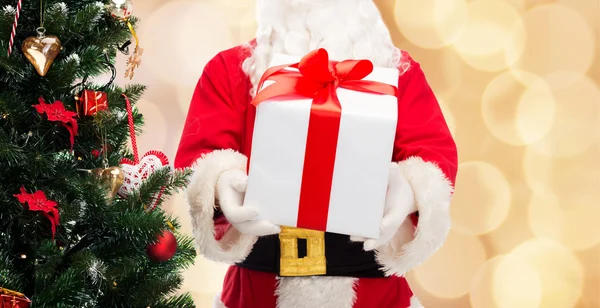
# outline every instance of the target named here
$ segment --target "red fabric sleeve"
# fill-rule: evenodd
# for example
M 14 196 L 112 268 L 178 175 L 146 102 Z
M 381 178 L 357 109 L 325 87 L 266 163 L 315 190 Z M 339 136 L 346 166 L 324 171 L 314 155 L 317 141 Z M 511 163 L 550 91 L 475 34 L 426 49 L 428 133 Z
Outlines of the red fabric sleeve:
M 240 152 L 245 125 L 245 115 L 244 100 L 237 97 L 244 97 L 249 91 L 242 81 L 245 76 L 241 68 L 242 54 L 239 47 L 219 53 L 207 63 L 195 89 L 188 112 L 174 164 L 174 168 L 183 168 L 192 166 L 194 162 L 205 154 L 218 150 L 229 149 Z M 220 240 L 232 225 L 222 216 L 217 216 L 214 220 L 215 239 Z
M 231 63 L 221 52 L 208 62 L 194 92 L 187 116 L 174 164 L 175 168 L 189 167 L 201 156 L 214 150 L 229 149 L 240 151 L 241 143 L 245 120 L 244 108 L 235 105 L 230 78 L 238 73 Z M 239 65 L 239 61 L 233 61 Z
M 413 60 L 407 53 L 403 53 L 404 58 L 410 65 L 407 71 L 399 76 L 398 91 L 399 106 L 398 111 L 398 123 L 395 141 L 393 159 L 396 163 L 412 157 L 419 157 L 425 161 L 436 164 L 447 177 L 454 187 L 456 178 L 458 163 L 457 150 L 455 142 L 448 127 L 436 97 L 429 85 L 419 63 Z M 416 229 L 418 223 L 418 212 L 411 215 L 411 219 Z
M 456 144 L 450 132 L 437 100 L 425 77 L 419 63 L 416 62 L 405 53 L 406 61 L 410 62 L 410 66 L 406 72 L 399 77 L 398 90 L 399 107 L 398 112 L 398 121 L 394 149 L 393 160 L 399 162 L 414 156 L 419 157 L 425 161 L 436 164 L 446 175 L 454 186 L 456 177 L 458 161 Z

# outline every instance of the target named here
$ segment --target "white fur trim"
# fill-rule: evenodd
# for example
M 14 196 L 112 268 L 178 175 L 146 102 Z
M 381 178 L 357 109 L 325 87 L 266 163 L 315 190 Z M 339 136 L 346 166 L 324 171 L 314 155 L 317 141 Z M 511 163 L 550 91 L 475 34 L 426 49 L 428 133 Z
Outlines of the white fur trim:
M 222 303 L 220 296 L 221 298 L 221 293 L 219 292 L 214 298 L 212 306 L 214 308 L 227 308 L 223 302 Z
M 406 177 L 413 190 L 416 204 L 419 214 L 418 226 L 413 238 L 407 241 L 406 231 L 409 221 L 408 217 L 399 231 L 389 243 L 377 249 L 377 258 L 387 275 L 403 276 L 409 271 L 421 264 L 440 248 L 446 240 L 450 227 L 450 216 L 449 207 L 453 192 L 453 185 L 439 167 L 433 163 L 424 161 L 418 157 L 412 157 L 398 163 L 402 176 Z
M 359 279 L 346 277 L 324 277 L 319 276 L 315 277 L 279 277 L 276 293 L 278 297 L 277 304 L 277 308 L 352 308 L 356 300 L 356 296 L 354 287 Z
M 410 305 L 410 307 L 408 308 L 424 308 L 423 306 L 417 297 L 413 295 L 411 298 Z
M 242 234 L 231 226 L 219 242 L 214 237 L 215 232 L 213 218 L 214 212 L 216 187 L 219 176 L 225 171 L 235 169 L 246 170 L 247 157 L 232 150 L 217 150 L 203 156 L 196 161 L 192 178 L 186 192 L 187 198 L 189 204 L 195 243 L 200 253 L 209 260 L 231 264 L 243 261 L 250 252 L 257 238 L 253 236 Z

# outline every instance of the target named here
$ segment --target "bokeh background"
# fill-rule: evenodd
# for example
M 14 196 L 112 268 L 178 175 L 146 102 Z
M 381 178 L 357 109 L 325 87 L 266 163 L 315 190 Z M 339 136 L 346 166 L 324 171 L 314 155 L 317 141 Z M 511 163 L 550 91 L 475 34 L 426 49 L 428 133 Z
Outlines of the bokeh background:
M 456 195 L 452 207 L 453 228 L 445 246 L 434 257 L 409 275 L 414 290 L 426 307 L 525 308 L 599 308 L 600 304 L 600 55 L 600 0 L 376 0 L 397 46 L 409 52 L 421 64 L 440 102 L 459 147 L 460 164 Z M 140 150 L 161 149 L 173 160 L 193 90 L 205 63 L 217 52 L 253 38 L 256 25 L 254 14 L 255 0 L 137 0 L 134 13 L 142 19 L 138 33 L 146 54 L 133 82 L 146 83 L 148 90 L 139 107 L 146 117 L 145 133 L 139 140 Z M 198 258 L 196 265 L 186 272 L 184 290 L 192 292 L 199 308 L 210 307 L 213 296 L 219 291 L 226 267 Z M 186 204 L 181 196 L 176 196 L 165 206 L 182 218 L 185 232 L 191 233 Z M 125 66 L 123 55 L 119 65 Z M 120 83 L 130 82 L 121 78 Z

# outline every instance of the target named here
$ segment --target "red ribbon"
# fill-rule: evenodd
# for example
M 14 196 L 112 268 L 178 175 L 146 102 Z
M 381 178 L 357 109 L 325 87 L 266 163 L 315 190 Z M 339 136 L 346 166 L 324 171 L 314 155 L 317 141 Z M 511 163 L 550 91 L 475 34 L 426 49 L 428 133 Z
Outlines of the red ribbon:
M 259 90 L 268 79 L 276 82 L 258 93 L 251 103 L 256 106 L 267 100 L 285 96 L 298 95 L 313 99 L 310 114 L 301 186 L 297 227 L 302 228 L 325 231 L 327 226 L 329 205 L 342 109 L 336 91 L 338 87 L 361 92 L 397 96 L 397 87 L 379 82 L 362 80 L 372 72 L 373 64 L 367 60 L 348 60 L 340 62 L 330 61 L 326 49 L 317 49 L 303 57 L 299 63 L 276 66 L 267 70 L 262 77 L 259 84 Z M 286 70 L 295 67 L 298 71 Z

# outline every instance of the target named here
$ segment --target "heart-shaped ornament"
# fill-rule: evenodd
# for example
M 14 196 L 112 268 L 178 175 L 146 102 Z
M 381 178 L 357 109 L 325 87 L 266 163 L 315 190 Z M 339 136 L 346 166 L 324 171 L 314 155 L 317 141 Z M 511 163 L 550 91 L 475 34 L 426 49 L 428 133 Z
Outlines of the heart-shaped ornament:
M 132 160 L 125 158 L 121 159 L 121 169 L 124 176 L 124 181 L 119 191 L 119 195 L 124 198 L 125 198 L 140 187 L 143 181 L 147 179 L 153 172 L 169 164 L 167 156 L 163 153 L 159 151 L 149 151 L 139 161 L 136 165 Z M 146 205 L 149 212 L 155 209 L 160 198 L 164 190 L 163 186 L 160 191 L 153 199 L 152 204 Z
M 50 35 L 48 36 L 28 37 L 24 42 L 22 46 L 22 52 L 35 68 L 40 76 L 45 76 L 53 62 L 62 48 L 60 40 L 55 36 Z

